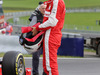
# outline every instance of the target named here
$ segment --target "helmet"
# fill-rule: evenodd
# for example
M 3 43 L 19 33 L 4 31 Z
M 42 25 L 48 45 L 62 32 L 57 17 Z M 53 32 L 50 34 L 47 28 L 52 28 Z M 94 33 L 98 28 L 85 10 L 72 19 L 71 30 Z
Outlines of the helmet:
M 42 44 L 43 38 L 43 33 L 39 32 L 36 36 L 32 36 L 32 32 L 27 32 L 29 33 L 22 33 L 19 39 L 20 46 L 21 45 L 22 45 L 26 51 L 30 54 L 34 53 L 34 52 L 38 51 Z

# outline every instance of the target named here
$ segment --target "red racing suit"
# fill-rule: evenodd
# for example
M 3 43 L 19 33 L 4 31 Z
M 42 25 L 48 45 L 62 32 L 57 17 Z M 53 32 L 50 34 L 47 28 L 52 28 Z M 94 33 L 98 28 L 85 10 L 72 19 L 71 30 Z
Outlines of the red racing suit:
M 43 64 L 44 72 L 48 75 L 59 75 L 58 71 L 57 56 L 57 51 L 61 43 L 61 39 L 62 35 L 61 30 L 62 29 L 64 24 L 65 12 L 66 12 L 65 9 L 65 5 L 63 0 L 49 0 L 45 2 L 43 2 L 47 5 L 44 17 L 43 23 L 36 27 L 36 28 L 38 31 L 42 30 L 46 31 L 44 35 L 43 46 Z

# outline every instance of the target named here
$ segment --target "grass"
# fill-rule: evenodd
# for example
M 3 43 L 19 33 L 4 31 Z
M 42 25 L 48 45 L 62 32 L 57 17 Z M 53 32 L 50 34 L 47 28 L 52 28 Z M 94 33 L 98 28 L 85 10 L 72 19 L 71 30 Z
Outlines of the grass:
M 22 11 L 25 10 L 23 11 L 29 10 L 33 10 L 38 6 L 38 2 L 41 1 L 41 0 L 7 0 L 3 0 L 3 6 L 2 4 L 4 11 L 5 12 L 14 10 L 15 11 Z M 43 1 L 44 1 L 46 0 L 42 0 Z
M 84 49 L 84 52 L 91 52 L 96 53 L 96 50 L 90 49 Z
M 28 54 L 23 54 L 24 57 L 32 57 L 32 55 Z M 0 57 L 3 57 L 5 53 L 0 53 Z
M 58 55 L 58 57 L 67 58 L 81 58 L 83 57 L 71 56 L 62 56 Z M 96 53 L 96 51 L 91 49 L 84 49 L 84 52 L 87 52 Z M 23 54 L 24 57 L 32 57 L 32 55 L 28 54 Z M 5 53 L 0 53 L 0 57 L 3 57 Z M 43 55 L 39 56 L 42 57 L 43 57 Z
M 100 17 L 97 16 L 100 16 L 100 13 L 67 13 L 65 18 L 65 22 L 64 27 L 66 29 L 71 29 L 86 30 L 93 30 L 97 31 L 100 30 L 100 26 L 98 25 L 96 25 L 96 20 L 100 20 Z M 14 12 L 18 11 L 16 12 L 21 11 L 33 10 L 38 6 L 38 2 L 42 0 L 3 0 L 3 5 L 2 5 L 4 9 L 4 12 Z M 66 8 L 69 8 L 67 9 L 72 8 L 98 8 L 100 5 L 100 0 L 64 0 L 65 2 Z M 27 19 L 30 17 L 21 17 L 21 19 L 25 19 L 27 22 Z M 7 21 L 13 22 L 13 20 L 11 19 Z M 45 1 L 47 0 L 43 0 L 41 1 Z
M 98 8 L 96 7 L 100 8 L 100 0 L 64 0 L 66 5 L 66 8 Z
M 4 53 L 0 53 L 0 57 L 3 57 L 4 55 Z
M 56 57 L 63 58 L 82 58 L 84 57 L 74 56 L 63 56 L 59 55 Z
M 16 8 L 33 8 L 37 7 L 39 1 L 42 1 L 40 0 L 3 0 L 3 7 L 7 7 Z M 44 1 L 46 0 L 41 0 Z
M 93 12 L 91 13 L 66 13 L 64 27 L 62 28 L 67 29 L 73 29 L 77 28 L 77 30 L 83 30 L 96 31 L 100 31 L 100 27 L 99 22 L 100 18 L 99 15 L 100 17 L 100 12 L 95 13 Z M 24 21 L 28 21 L 29 16 L 25 16 L 27 17 L 20 17 L 20 21 L 24 20 Z M 13 23 L 13 19 L 9 19 L 8 21 L 12 23 Z M 98 20 L 97 25 L 96 24 L 96 20 Z M 20 23 L 21 23 L 22 22 L 20 22 Z
M 96 24 L 96 20 L 100 20 L 100 16 L 99 18 L 100 14 L 100 12 L 94 13 L 95 12 L 91 12 L 89 13 L 67 13 L 65 17 L 65 24 L 71 25 L 75 24 L 76 25 L 82 25 L 91 26 L 95 26 Z
M 77 27 L 77 29 L 82 30 L 93 30 L 97 31 L 100 30 L 100 26 L 98 23 L 96 26 L 96 20 L 100 20 L 100 16 L 99 18 L 100 14 L 100 11 L 99 13 L 67 13 L 65 17 L 65 23 L 64 28 L 71 29 L 75 29 L 73 28 Z
M 46 0 L 3 0 L 3 6 L 5 10 L 12 10 L 10 9 L 15 10 L 26 10 L 35 9 L 37 6 L 39 1 L 48 1 Z M 67 8 L 91 8 L 100 7 L 100 0 L 64 0 L 66 7 Z
M 73 56 L 62 56 L 58 55 L 58 57 L 67 58 L 81 58 L 83 57 Z M 28 54 L 23 54 L 24 57 L 32 57 L 32 55 Z M 3 57 L 5 53 L 0 53 L 0 57 Z M 43 55 L 39 56 L 42 57 L 43 57 Z

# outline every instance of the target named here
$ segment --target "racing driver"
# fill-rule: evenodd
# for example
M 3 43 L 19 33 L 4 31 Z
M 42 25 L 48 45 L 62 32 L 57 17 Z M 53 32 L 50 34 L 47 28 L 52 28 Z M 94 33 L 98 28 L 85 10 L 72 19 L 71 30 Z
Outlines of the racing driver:
M 61 43 L 61 39 L 62 35 L 61 30 L 63 28 L 65 15 L 66 10 L 65 9 L 65 5 L 63 0 L 49 0 L 43 3 L 47 5 L 46 10 L 44 16 L 43 23 L 35 27 L 34 26 L 32 31 L 34 36 L 35 35 L 36 35 L 38 31 L 45 31 L 43 43 L 43 68 L 44 70 L 43 75 L 59 75 L 58 71 L 57 56 L 57 51 Z

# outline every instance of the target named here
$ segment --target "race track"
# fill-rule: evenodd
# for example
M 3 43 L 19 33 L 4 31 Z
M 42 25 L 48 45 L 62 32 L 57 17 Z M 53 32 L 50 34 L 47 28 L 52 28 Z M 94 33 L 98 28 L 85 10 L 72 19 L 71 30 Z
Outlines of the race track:
M 59 75 L 100 75 L 100 58 L 64 58 L 62 59 L 58 59 Z M 30 58 L 25 58 L 25 62 L 26 66 L 27 67 L 31 68 L 32 66 L 31 67 L 32 63 L 31 65 L 32 60 L 31 62 L 32 59 Z M 40 59 L 39 70 L 40 75 L 42 75 L 43 68 L 42 67 L 42 59 Z

